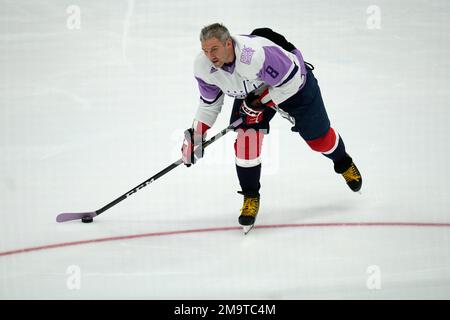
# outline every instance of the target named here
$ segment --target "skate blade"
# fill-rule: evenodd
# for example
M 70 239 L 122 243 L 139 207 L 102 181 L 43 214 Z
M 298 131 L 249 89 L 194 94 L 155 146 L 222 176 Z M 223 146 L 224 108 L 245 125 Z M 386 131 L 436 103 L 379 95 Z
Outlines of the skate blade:
M 244 235 L 247 235 L 250 231 L 251 230 L 253 229 L 254 225 L 250 225 L 248 226 L 242 226 L 243 228 Z

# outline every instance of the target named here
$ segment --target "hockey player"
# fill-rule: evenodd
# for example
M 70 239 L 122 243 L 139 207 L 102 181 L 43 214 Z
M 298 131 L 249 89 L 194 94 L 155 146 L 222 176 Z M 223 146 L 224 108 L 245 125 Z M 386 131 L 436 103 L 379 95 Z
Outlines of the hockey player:
M 221 111 L 225 95 L 233 97 L 234 101 L 230 123 L 242 116 L 244 122 L 238 129 L 235 143 L 236 169 L 244 201 L 239 218 L 239 222 L 246 232 L 252 227 L 259 210 L 260 202 L 261 148 L 264 136 L 269 133 L 269 123 L 278 108 L 288 113 L 296 121 L 292 131 L 298 132 L 312 150 L 319 152 L 333 161 L 335 173 L 341 174 L 352 191 L 359 191 L 362 184 L 362 177 L 352 159 L 347 153 L 342 138 L 330 125 L 317 81 L 312 71 L 313 67 L 304 61 L 301 52 L 281 35 L 267 28 L 256 29 L 249 35 L 231 35 L 224 25 L 217 23 L 206 26 L 201 30 L 200 37 L 202 52 L 195 58 L 194 71 L 200 93 L 200 103 L 191 128 L 186 130 L 182 150 L 182 158 L 185 165 L 189 166 L 204 155 L 201 146 L 208 129 L 212 127 Z

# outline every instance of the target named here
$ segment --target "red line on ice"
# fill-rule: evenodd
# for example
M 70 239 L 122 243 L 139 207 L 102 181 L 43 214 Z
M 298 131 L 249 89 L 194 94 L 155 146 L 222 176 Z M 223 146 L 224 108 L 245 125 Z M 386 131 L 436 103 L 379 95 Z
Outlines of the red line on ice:
M 186 234 L 194 233 L 198 233 L 241 230 L 241 227 L 222 227 L 214 228 L 194 229 L 160 232 L 149 233 L 130 235 L 119 236 L 86 240 L 52 244 L 40 246 L 25 248 L 2 252 L 0 252 L 0 257 L 5 256 L 51 249 L 67 247 L 87 244 L 125 240 L 140 238 Z M 313 228 L 336 227 L 435 227 L 448 228 L 450 227 L 450 223 L 425 223 L 403 222 L 352 222 L 348 223 L 316 223 L 294 224 L 285 224 L 261 225 L 255 226 L 255 229 L 284 228 Z

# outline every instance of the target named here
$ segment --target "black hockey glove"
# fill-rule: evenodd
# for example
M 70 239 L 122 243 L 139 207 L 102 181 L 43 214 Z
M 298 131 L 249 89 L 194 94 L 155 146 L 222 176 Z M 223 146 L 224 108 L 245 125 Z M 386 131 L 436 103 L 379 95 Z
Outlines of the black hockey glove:
M 196 163 L 198 159 L 202 158 L 204 155 L 204 150 L 202 146 L 204 139 L 204 135 L 196 133 L 193 128 L 188 128 L 184 133 L 185 137 L 183 143 L 181 151 L 182 151 L 182 159 L 184 164 L 188 167 Z
M 246 125 L 250 125 L 259 123 L 263 120 L 263 116 L 264 110 L 266 107 L 264 106 L 252 107 L 249 106 L 245 100 L 244 100 L 241 105 L 239 111 L 241 117 Z
M 254 92 L 250 92 L 245 99 L 242 104 L 240 108 L 240 114 L 244 121 L 247 125 L 256 124 L 263 120 L 263 114 L 265 110 L 269 107 L 274 106 L 274 104 L 270 98 L 269 94 L 268 89 L 266 89 L 259 95 Z

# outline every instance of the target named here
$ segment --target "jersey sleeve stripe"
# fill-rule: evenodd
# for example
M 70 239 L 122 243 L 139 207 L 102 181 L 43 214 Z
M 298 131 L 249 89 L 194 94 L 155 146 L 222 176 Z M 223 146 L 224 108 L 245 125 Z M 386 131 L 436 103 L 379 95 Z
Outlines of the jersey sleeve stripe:
M 216 85 L 210 84 L 206 82 L 202 79 L 198 77 L 195 77 L 196 81 L 197 80 L 200 93 L 201 96 L 203 100 L 211 101 L 213 100 L 217 100 L 217 99 L 220 95 L 222 91 Z
M 223 92 L 221 90 L 215 99 L 210 101 L 205 99 L 203 96 L 200 96 L 200 98 L 204 103 L 209 104 L 213 104 L 222 96 Z
M 295 65 L 293 69 L 289 75 L 281 84 L 275 86 L 278 87 L 279 87 L 283 85 L 293 78 L 298 71 L 299 69 L 299 68 L 294 62 L 294 66 Z

